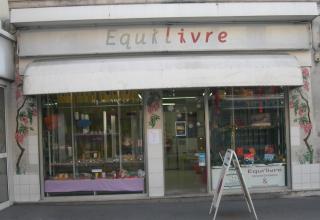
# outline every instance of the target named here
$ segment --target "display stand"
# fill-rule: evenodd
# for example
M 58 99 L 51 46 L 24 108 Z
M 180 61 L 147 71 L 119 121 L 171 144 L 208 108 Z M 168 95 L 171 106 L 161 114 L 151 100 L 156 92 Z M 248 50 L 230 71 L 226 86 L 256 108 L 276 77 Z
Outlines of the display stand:
M 224 187 L 224 182 L 226 175 L 229 170 L 232 161 L 233 165 L 235 168 L 238 177 L 240 181 L 241 187 L 244 194 L 245 200 L 247 204 L 250 213 L 254 212 L 253 213 L 253 214 L 256 220 L 258 220 L 249 191 L 248 190 L 243 176 L 241 170 L 239 162 L 236 154 L 233 150 L 229 149 L 228 149 L 226 153 L 224 158 L 222 167 L 218 184 L 214 193 L 214 196 L 211 205 L 209 213 L 210 216 L 213 207 L 215 208 L 215 212 L 214 215 L 213 220 L 217 219 L 216 218 L 220 203 Z

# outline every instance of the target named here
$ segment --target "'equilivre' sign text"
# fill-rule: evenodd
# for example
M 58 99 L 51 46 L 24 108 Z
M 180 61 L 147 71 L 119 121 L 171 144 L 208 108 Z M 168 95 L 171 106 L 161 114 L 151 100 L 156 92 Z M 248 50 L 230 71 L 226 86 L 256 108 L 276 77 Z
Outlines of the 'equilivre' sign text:
M 153 47 L 157 45 L 170 45 L 170 47 L 178 47 L 189 46 L 198 47 L 202 45 L 209 44 L 223 44 L 227 42 L 229 36 L 227 31 L 221 30 L 215 30 L 212 28 L 197 28 L 194 26 L 191 28 L 177 27 L 165 26 L 167 27 L 145 29 L 139 30 L 108 29 L 106 37 L 106 45 L 109 47 L 122 47 L 128 50 L 143 46 L 143 47 L 148 45 Z

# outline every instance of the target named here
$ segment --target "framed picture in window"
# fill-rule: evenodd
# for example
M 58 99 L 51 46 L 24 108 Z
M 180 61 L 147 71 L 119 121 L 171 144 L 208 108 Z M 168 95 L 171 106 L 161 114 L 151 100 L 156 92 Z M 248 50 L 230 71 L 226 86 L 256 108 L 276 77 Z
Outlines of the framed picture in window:
M 176 136 L 186 136 L 186 121 L 176 121 L 175 124 Z

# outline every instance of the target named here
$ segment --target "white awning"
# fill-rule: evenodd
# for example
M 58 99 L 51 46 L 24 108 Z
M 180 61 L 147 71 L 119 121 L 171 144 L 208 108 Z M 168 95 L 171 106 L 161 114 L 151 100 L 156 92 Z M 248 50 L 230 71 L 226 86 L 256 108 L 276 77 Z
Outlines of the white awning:
M 199 55 L 170 56 L 165 56 L 128 57 L 122 58 L 94 58 L 96 59 L 56 60 L 42 61 L 31 63 L 27 68 L 25 72 L 24 85 L 24 91 L 25 95 L 60 93 L 78 92 L 123 90 L 146 89 L 174 88 L 209 87 L 238 86 L 298 86 L 303 84 L 302 75 L 297 61 L 294 57 L 287 55 Z

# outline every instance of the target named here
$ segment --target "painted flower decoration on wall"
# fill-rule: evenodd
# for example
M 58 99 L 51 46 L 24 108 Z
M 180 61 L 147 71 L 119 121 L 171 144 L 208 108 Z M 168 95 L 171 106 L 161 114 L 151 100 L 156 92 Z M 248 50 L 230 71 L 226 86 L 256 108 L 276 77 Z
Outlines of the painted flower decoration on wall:
M 157 122 L 158 121 L 160 120 L 160 116 L 157 114 L 155 113 L 159 110 L 160 106 L 160 100 L 161 102 L 160 94 L 156 92 L 151 92 L 150 95 L 147 100 L 147 110 L 150 115 L 150 119 L 148 124 L 153 128 L 156 126 Z
M 308 98 L 308 94 L 310 90 L 310 72 L 308 68 L 303 68 L 302 70 L 303 82 L 303 86 L 295 89 L 293 90 L 292 91 L 291 99 L 289 101 L 289 107 L 294 110 L 295 117 L 294 122 L 298 123 L 300 127 L 303 131 L 305 135 L 303 139 L 304 143 L 307 148 L 307 152 L 304 156 L 306 161 L 310 162 L 308 163 L 313 163 L 313 151 L 314 151 L 312 146 L 309 142 L 309 140 L 312 130 L 312 123 L 310 113 L 310 106 Z
M 18 107 L 16 114 L 16 124 L 15 139 L 18 147 L 20 151 L 16 164 L 16 171 L 18 174 L 21 173 L 21 169 L 20 164 L 22 158 L 25 151 L 25 149 L 23 146 L 25 139 L 29 133 L 29 131 L 32 131 L 33 129 L 32 125 L 34 116 L 37 116 L 37 110 L 35 102 L 35 98 L 23 96 L 22 88 L 23 84 L 23 80 L 19 73 L 17 73 L 16 76 L 16 99 Z

